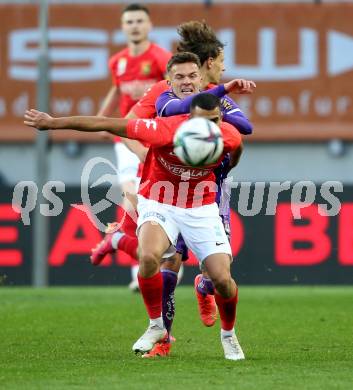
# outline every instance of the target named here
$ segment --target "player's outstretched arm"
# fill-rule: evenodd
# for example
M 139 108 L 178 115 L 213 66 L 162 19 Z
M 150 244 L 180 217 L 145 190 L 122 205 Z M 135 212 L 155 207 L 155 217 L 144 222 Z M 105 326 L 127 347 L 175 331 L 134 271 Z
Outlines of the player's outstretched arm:
M 107 131 L 115 135 L 126 137 L 127 135 L 126 131 L 128 120 L 121 118 L 113 118 L 89 116 L 81 116 L 61 117 L 55 118 L 46 113 L 31 109 L 32 110 L 27 110 L 24 116 L 24 124 L 28 126 L 37 128 L 39 130 L 46 130 L 53 129 L 51 130 L 69 129 L 87 132 L 92 132 Z
M 183 99 L 176 98 L 170 91 L 166 91 L 160 95 L 156 102 L 156 111 L 159 116 L 170 116 L 189 113 L 190 111 L 190 106 L 193 99 L 196 95 L 192 95 L 187 97 Z M 253 81 L 249 81 L 244 79 L 235 79 L 223 84 L 219 85 L 210 89 L 200 92 L 200 94 L 207 93 L 212 94 L 220 98 L 224 97 L 227 93 L 232 92 L 240 94 L 247 94 L 251 93 L 256 89 L 256 85 Z
M 189 113 L 192 101 L 198 94 L 191 95 L 182 99 L 176 97 L 168 91 L 166 91 L 159 96 L 156 102 L 156 111 L 159 116 L 165 116 L 165 117 Z M 208 93 L 216 96 L 220 98 L 224 97 L 227 92 L 224 85 L 222 84 L 212 88 L 198 93 L 201 94 Z

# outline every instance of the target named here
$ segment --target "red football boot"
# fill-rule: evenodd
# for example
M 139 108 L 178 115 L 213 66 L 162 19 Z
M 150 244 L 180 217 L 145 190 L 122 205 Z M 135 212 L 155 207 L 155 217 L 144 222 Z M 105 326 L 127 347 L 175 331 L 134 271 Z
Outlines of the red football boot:
M 201 320 L 205 326 L 210 327 L 214 325 L 216 321 L 217 317 L 217 308 L 214 296 L 209 294 L 205 295 L 201 294 L 197 289 L 197 287 L 203 274 L 200 274 L 195 277 L 194 284 L 195 292 L 197 299 L 199 311 L 200 316 Z
M 90 259 L 92 264 L 96 266 L 100 264 L 103 260 L 106 255 L 112 253 L 116 251 L 117 250 L 112 247 L 112 238 L 113 234 L 119 230 L 119 224 L 115 222 L 114 223 L 108 224 L 108 226 L 105 231 L 105 235 L 104 239 L 97 244 L 96 247 L 91 250 L 91 254 Z

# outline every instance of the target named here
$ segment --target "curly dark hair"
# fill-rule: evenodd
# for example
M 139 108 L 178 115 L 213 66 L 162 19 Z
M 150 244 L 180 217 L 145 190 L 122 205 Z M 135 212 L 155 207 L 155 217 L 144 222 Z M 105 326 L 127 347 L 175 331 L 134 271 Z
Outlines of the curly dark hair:
M 180 40 L 177 49 L 180 52 L 191 52 L 197 55 L 200 59 L 201 65 L 210 57 L 216 58 L 224 47 L 224 45 L 217 37 L 215 33 L 210 26 L 207 25 L 205 21 L 200 22 L 198 21 L 190 21 L 179 25 L 177 31 L 180 36 Z

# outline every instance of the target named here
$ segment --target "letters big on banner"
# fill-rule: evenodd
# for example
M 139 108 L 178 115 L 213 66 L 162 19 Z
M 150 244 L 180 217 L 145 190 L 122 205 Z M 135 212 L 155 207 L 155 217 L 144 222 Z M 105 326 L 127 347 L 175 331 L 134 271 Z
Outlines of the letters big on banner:
M 255 80 L 259 86 L 254 96 L 238 96 L 237 100 L 256 125 L 256 132 L 251 140 L 324 139 L 338 137 L 353 139 L 350 129 L 353 118 L 353 23 L 353 4 L 297 4 L 255 5 L 219 4 L 207 8 L 200 4 L 175 4 L 171 13 L 169 4 L 150 5 L 155 27 L 152 38 L 159 44 L 170 50 L 175 48 L 177 25 L 188 20 L 206 20 L 217 32 L 221 40 L 225 42 L 226 78 L 242 77 Z M 59 115 L 82 114 L 95 114 L 110 82 L 107 60 L 111 54 L 123 47 L 124 40 L 118 25 L 121 6 L 96 4 L 76 5 L 69 4 L 50 5 L 50 31 L 52 95 L 51 104 L 53 114 Z M 11 131 L 14 127 L 23 128 L 20 124 L 24 109 L 35 104 L 36 59 L 38 52 L 37 7 L 29 5 L 0 5 L 1 22 L 0 71 L 1 82 L 0 97 L 0 139 L 34 136 L 28 131 Z

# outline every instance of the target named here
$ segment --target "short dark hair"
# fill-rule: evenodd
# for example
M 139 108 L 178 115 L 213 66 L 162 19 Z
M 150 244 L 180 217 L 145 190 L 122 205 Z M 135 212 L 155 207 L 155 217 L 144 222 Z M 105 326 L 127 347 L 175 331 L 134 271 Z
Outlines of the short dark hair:
M 200 22 L 198 21 L 190 21 L 179 25 L 177 31 L 180 36 L 180 40 L 176 51 L 187 51 L 196 54 L 199 58 L 202 66 L 209 57 L 216 58 L 224 47 L 224 45 L 217 37 L 215 33 L 210 26 L 207 25 L 205 21 Z
M 179 52 L 171 57 L 167 64 L 167 72 L 170 72 L 171 68 L 175 65 L 178 64 L 191 63 L 195 63 L 200 69 L 201 65 L 200 61 L 198 57 L 198 56 L 193 53 L 187 52 Z
M 132 3 L 125 7 L 122 12 L 122 16 L 125 12 L 134 11 L 143 11 L 149 16 L 150 16 L 150 12 L 148 8 L 143 5 L 136 3 Z
M 216 108 L 216 107 L 220 107 L 221 101 L 220 103 L 220 99 L 216 96 L 212 94 L 208 93 L 198 93 L 192 100 L 190 107 L 190 111 L 194 109 L 196 107 L 198 107 L 205 110 L 212 110 Z

